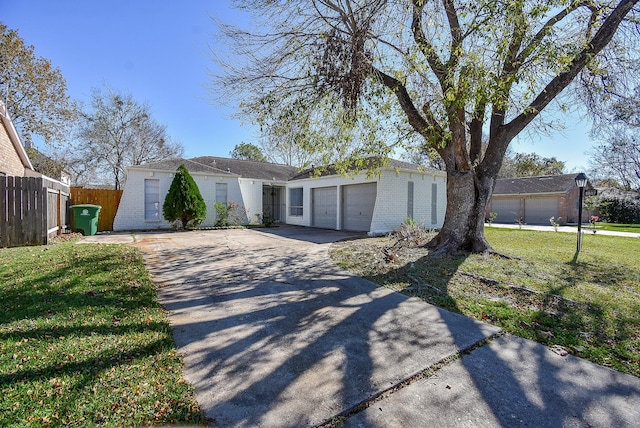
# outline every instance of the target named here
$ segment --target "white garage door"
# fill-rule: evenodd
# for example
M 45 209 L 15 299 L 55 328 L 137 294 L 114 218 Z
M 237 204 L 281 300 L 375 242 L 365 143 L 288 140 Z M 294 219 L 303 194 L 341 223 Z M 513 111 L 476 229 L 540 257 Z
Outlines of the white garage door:
M 507 223 L 509 224 L 518 222 L 518 220 L 520 213 L 520 199 L 497 199 L 493 198 L 491 206 L 491 212 L 497 213 L 497 217 L 495 220 L 496 223 Z
M 337 187 L 312 188 L 312 224 L 314 227 L 336 229 L 337 225 Z
M 559 210 L 559 198 L 533 198 L 525 200 L 525 223 L 530 224 L 540 224 L 549 225 L 551 216 L 553 216 L 557 222 Z
M 376 183 L 364 183 L 366 184 L 349 185 L 343 187 L 343 229 L 353 231 L 369 231 L 371 227 L 371 223 L 376 200 L 377 190 Z

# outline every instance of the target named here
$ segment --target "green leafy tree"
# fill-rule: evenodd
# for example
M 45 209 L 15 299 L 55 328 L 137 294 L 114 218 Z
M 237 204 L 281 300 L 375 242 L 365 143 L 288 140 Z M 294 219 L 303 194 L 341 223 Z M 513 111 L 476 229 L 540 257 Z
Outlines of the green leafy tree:
M 232 152 L 230 152 L 230 156 L 235 159 L 247 160 L 261 162 L 266 162 L 267 160 L 259 147 L 253 144 L 249 143 L 240 143 L 235 146 Z
M 510 142 L 528 126 L 545 126 L 550 120 L 541 113 L 559 97 L 574 94 L 566 90 L 574 81 L 605 89 L 612 79 L 622 79 L 624 67 L 613 67 L 627 61 L 626 75 L 634 73 L 630 59 L 638 59 L 637 26 L 640 12 L 635 6 L 639 0 L 602 1 L 532 0 L 483 1 L 367 0 L 294 0 L 280 1 L 248 0 L 236 4 L 253 16 L 252 31 L 221 23 L 220 33 L 237 56 L 224 55 L 218 63 L 224 70 L 213 82 L 220 99 L 240 101 L 239 111 L 251 118 L 258 116 L 282 118 L 305 126 L 307 130 L 303 143 L 313 150 L 351 158 L 392 153 L 410 142 L 427 154 L 430 147 L 440 155 L 447 172 L 447 206 L 443 227 L 429 245 L 437 252 L 493 251 L 483 232 L 486 208 Z
M 50 145 L 66 140 L 76 116 L 76 104 L 68 97 L 66 82 L 60 70 L 52 65 L 48 59 L 34 55 L 34 46 L 27 45 L 16 30 L 12 30 L 0 22 L 0 94 L 5 103 L 9 114 L 25 145 L 30 147 L 33 143 L 33 137 L 37 135 L 46 143 Z
M 163 215 L 166 220 L 173 223 L 180 219 L 182 229 L 197 227 L 206 218 L 206 205 L 197 185 L 185 166 L 181 165 L 177 170 L 166 197 L 163 206 Z
M 500 178 L 526 177 L 530 177 L 548 175 L 559 175 L 564 174 L 565 165 L 563 161 L 559 161 L 555 157 L 547 158 L 541 156 L 535 153 L 517 153 L 513 156 L 505 156 L 500 174 Z

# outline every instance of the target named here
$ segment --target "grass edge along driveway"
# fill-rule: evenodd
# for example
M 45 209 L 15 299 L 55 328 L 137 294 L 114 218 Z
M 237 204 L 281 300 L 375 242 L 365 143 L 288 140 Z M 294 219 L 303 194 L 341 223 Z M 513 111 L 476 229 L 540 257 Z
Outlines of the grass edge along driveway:
M 0 400 L 0 426 L 98 425 L 107 426 L 127 426 L 176 423 L 183 424 L 202 423 L 202 416 L 191 387 L 182 377 L 182 357 L 176 352 L 165 313 L 157 301 L 154 286 L 149 277 L 138 249 L 122 245 L 75 244 L 71 242 L 61 242 L 49 246 L 0 249 Z
M 370 238 L 334 243 L 330 251 L 331 257 L 339 266 L 376 283 L 449 310 L 497 325 L 510 333 L 548 345 L 640 378 L 640 239 L 598 235 L 585 235 L 581 253 L 576 255 L 576 236 L 572 234 L 508 229 L 486 228 L 486 237 L 497 251 L 515 257 L 510 260 L 496 256 L 478 255 L 432 256 L 421 246 L 404 247 L 393 261 L 387 262 L 381 250 L 392 243 L 388 237 Z

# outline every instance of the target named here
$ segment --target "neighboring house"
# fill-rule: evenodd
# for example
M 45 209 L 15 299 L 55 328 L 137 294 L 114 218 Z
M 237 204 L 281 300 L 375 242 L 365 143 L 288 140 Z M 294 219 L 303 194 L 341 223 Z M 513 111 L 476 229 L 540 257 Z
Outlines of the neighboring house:
M 162 206 L 177 167 L 183 162 L 196 182 L 207 205 L 207 215 L 201 227 L 213 226 L 216 222 L 214 203 L 232 201 L 242 206 L 245 223 L 260 223 L 265 215 L 270 216 L 275 222 L 340 230 L 364 231 L 370 234 L 381 234 L 397 229 L 408 216 L 430 228 L 442 227 L 446 205 L 446 176 L 444 172 L 420 167 L 409 163 L 392 160 L 375 175 L 370 177 L 364 172 L 348 177 L 329 171 L 316 176 L 312 171 L 299 172 L 296 168 L 284 165 L 207 156 L 190 159 L 177 159 L 127 168 L 127 180 L 114 225 L 114 230 L 138 230 L 171 228 L 170 224 L 163 219 Z
M 552 216 L 558 224 L 577 223 L 578 219 L 579 188 L 574 184 L 577 173 L 560 175 L 501 179 L 497 180 L 490 203 L 487 208 L 487 218 L 491 212 L 497 213 L 496 223 L 511 223 L 540 224 L 549 225 Z M 588 221 L 588 214 L 585 209 L 583 213 L 583 221 Z M 587 183 L 586 189 L 592 188 L 591 184 Z
M 69 224 L 68 220 L 69 186 L 45 176 L 35 170 L 2 101 L 0 101 L 0 177 L 5 177 L 0 184 L 0 246 L 12 247 L 14 246 L 46 244 L 54 233 L 61 234 Z
M 27 153 L 35 171 L 54 179 L 66 185 L 70 186 L 72 176 L 70 172 L 64 168 L 62 164 L 49 157 L 33 147 L 25 149 Z
M 7 113 L 5 105 L 0 100 L 0 175 L 5 176 L 14 176 L 18 177 L 40 175 L 35 173 L 34 169 L 24 148 L 20 140 L 15 127 Z

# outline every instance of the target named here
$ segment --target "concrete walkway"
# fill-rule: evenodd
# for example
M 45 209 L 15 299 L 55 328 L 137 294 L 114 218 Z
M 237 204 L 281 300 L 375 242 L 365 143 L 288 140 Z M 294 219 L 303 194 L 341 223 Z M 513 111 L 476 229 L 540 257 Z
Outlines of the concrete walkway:
M 507 228 L 529 230 L 554 232 L 556 230 L 553 226 L 539 225 L 528 225 L 508 224 L 494 223 L 490 226 L 485 224 L 485 227 Z M 626 237 L 640 238 L 640 233 L 629 232 L 611 231 L 599 229 L 596 228 L 596 235 L 602 235 Z M 572 233 L 577 234 L 577 227 L 569 226 L 558 226 L 557 228 L 557 232 Z M 582 225 L 582 233 L 592 235 L 593 231 L 590 225 Z
M 186 378 L 197 387 L 197 397 L 212 426 L 263 427 L 289 427 L 316 426 L 340 421 L 345 427 L 399 427 L 522 426 L 631 427 L 640 425 L 640 380 L 571 356 L 562 356 L 537 343 L 504 334 L 498 328 L 435 307 L 416 299 L 385 289 L 340 270 L 328 258 L 329 243 L 349 236 L 341 232 L 282 226 L 274 229 L 209 231 L 140 234 L 124 239 L 143 249 L 147 266 L 159 286 L 159 300 L 169 311 L 178 350 L 184 355 Z

